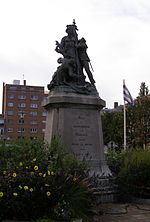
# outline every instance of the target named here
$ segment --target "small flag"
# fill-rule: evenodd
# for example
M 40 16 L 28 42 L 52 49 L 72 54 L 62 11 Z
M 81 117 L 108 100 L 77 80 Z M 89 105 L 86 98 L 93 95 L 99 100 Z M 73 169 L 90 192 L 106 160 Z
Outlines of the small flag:
M 128 102 L 128 104 L 133 105 L 134 105 L 134 102 L 132 97 L 128 89 L 125 84 L 124 82 L 123 87 L 123 91 L 124 101 Z

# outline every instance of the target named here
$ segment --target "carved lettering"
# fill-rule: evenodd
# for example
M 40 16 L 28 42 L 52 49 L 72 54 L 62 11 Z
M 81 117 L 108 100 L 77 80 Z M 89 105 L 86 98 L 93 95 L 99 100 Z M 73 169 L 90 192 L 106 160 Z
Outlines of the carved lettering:
M 90 128 L 90 126 L 88 125 L 74 125 L 73 128 Z
M 93 144 L 91 143 L 92 129 L 93 128 L 92 123 L 90 116 L 90 114 L 86 112 L 82 113 L 84 114 L 80 113 L 74 113 L 74 118 L 72 126 L 73 140 L 72 144 L 72 148 L 76 154 L 78 156 L 82 157 L 86 156 L 87 153 L 91 153 L 93 150 Z

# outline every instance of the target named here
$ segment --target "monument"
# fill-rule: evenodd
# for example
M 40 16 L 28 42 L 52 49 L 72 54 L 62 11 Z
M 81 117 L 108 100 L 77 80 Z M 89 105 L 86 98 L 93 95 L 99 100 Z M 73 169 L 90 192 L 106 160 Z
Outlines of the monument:
M 44 106 L 47 111 L 47 115 L 45 137 L 45 141 L 49 143 L 54 135 L 60 135 L 63 143 L 68 151 L 73 153 L 80 159 L 87 157 L 89 162 L 90 169 L 90 173 L 102 176 L 107 176 L 111 173 L 108 168 L 104 156 L 103 137 L 100 111 L 105 105 L 105 101 L 100 98 L 96 88 L 92 72 L 92 67 L 90 64 L 90 60 L 87 53 L 87 46 L 85 38 L 78 39 L 77 28 L 75 21 L 74 20 L 72 25 L 67 25 L 66 30 L 67 35 L 62 38 L 60 43 L 56 40 L 56 52 L 62 55 L 58 60 L 59 65 L 53 75 L 50 83 L 48 84 L 49 94 L 44 104 Z

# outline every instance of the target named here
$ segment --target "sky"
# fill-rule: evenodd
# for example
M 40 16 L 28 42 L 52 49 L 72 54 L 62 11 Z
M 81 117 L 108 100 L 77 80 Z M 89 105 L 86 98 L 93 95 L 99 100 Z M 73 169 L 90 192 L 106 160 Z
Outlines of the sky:
M 119 104 L 123 104 L 123 78 L 133 98 L 137 98 L 140 88 L 141 82 L 145 82 L 150 89 L 150 80 L 149 76 L 150 72 L 150 0 L 78 0 L 74 1 L 70 0 L 0 0 L 0 91 L 0 106 L 1 108 L 2 91 L 3 81 L 7 84 L 12 84 L 14 80 L 20 80 L 22 84 L 25 78 L 28 85 L 35 85 L 44 86 L 47 92 L 47 85 L 51 81 L 52 77 L 58 66 L 57 59 L 61 56 L 55 50 L 55 40 L 60 41 L 65 35 L 66 25 L 71 24 L 74 18 L 79 29 L 78 34 L 79 38 L 85 37 L 88 47 L 88 53 L 94 70 L 93 75 L 96 82 L 96 87 L 101 98 L 106 101 L 106 108 L 113 108 L 114 101 Z

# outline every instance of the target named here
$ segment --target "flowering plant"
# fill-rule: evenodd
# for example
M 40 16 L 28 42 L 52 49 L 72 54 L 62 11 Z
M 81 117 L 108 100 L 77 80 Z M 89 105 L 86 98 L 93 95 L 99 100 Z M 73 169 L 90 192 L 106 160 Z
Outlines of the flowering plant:
M 9 158 L 1 163 L 0 178 L 0 219 L 31 220 L 41 218 L 64 219 L 65 221 L 69 221 L 71 217 L 79 217 L 86 218 L 89 212 L 92 208 L 91 204 L 93 196 L 93 189 L 89 181 L 85 172 L 86 167 L 84 163 L 77 160 L 73 155 L 65 153 L 58 139 L 54 138 L 51 146 L 38 142 L 33 144 L 28 142 L 15 145 L 12 144 L 6 147 L 5 156 L 9 153 Z M 4 153 L 4 149 L 0 149 L 0 157 Z M 11 154 L 7 151 L 11 150 Z

